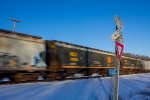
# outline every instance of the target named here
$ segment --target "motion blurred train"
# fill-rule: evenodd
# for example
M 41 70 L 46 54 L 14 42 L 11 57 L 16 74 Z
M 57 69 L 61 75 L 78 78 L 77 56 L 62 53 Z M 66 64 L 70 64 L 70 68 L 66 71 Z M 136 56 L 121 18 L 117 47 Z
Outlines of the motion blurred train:
M 48 78 L 53 79 L 59 79 L 79 73 L 85 76 L 89 76 L 95 73 L 99 74 L 100 75 L 107 76 L 108 74 L 108 69 L 113 68 L 114 68 L 115 64 L 115 55 L 114 53 L 96 49 L 83 46 L 55 40 L 44 40 L 40 37 L 38 36 L 34 36 L 22 33 L 9 31 L 9 30 L 0 29 L 0 79 L 5 78 L 3 77 L 8 77 L 13 81 L 37 80 L 39 76 L 41 76 L 46 79 Z M 134 57 L 124 56 L 123 56 L 120 63 L 121 65 L 120 70 L 120 74 L 128 74 L 144 72 L 150 72 L 150 59 L 142 59 Z

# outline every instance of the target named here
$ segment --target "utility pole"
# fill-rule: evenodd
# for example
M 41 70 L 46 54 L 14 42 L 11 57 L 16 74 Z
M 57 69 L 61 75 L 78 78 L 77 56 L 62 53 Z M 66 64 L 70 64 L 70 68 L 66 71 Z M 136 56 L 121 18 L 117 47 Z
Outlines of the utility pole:
M 114 77 L 114 93 L 113 100 L 118 100 L 119 86 L 119 77 L 120 71 L 119 73 L 120 69 L 120 62 L 124 47 L 123 42 L 123 38 L 122 33 L 123 25 L 120 20 L 120 17 L 115 16 L 114 18 L 116 25 L 116 31 L 112 36 L 112 40 L 115 41 L 115 69 L 117 73 L 116 74 Z
M 16 20 L 16 19 L 9 18 L 10 21 L 13 21 L 14 25 L 13 32 L 17 31 L 16 30 L 16 22 L 22 22 L 20 20 Z

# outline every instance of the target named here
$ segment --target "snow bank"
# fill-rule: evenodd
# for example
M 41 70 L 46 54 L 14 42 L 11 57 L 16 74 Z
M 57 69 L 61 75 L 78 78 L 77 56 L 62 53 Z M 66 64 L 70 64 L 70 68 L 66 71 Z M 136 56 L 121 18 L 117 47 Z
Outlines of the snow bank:
M 79 80 L 71 80 L 56 82 L 50 82 L 32 83 L 22 84 L 12 85 L 8 85 L 0 86 L 0 100 L 112 100 L 113 94 L 113 78 L 108 77 L 106 78 L 87 79 Z M 122 76 L 120 77 L 119 86 L 119 100 L 150 100 L 150 73 L 146 74 L 128 75 Z

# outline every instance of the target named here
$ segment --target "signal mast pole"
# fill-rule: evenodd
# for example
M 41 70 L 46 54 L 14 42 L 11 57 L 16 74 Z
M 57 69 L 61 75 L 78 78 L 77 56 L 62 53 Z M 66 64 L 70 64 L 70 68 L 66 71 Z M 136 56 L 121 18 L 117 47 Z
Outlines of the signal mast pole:
M 117 74 L 114 78 L 114 95 L 113 100 L 118 100 L 118 96 L 119 88 L 119 81 L 120 67 L 120 62 L 117 57 L 117 53 L 116 46 L 115 47 L 115 69 L 117 70 Z M 118 40 L 118 42 L 119 42 L 119 41 Z
M 119 85 L 119 77 L 120 71 L 119 73 L 120 69 L 120 62 L 124 47 L 123 42 L 123 38 L 122 33 L 123 25 L 120 20 L 120 17 L 116 16 L 114 18 L 116 25 L 116 31 L 112 36 L 112 40 L 115 41 L 116 45 L 115 43 L 115 69 L 117 73 L 116 74 L 114 77 L 114 93 L 113 100 L 118 100 Z
M 16 19 L 9 18 L 10 21 L 13 21 L 14 25 L 13 32 L 17 31 L 16 30 L 16 23 L 18 22 L 22 22 L 20 20 L 16 20 Z

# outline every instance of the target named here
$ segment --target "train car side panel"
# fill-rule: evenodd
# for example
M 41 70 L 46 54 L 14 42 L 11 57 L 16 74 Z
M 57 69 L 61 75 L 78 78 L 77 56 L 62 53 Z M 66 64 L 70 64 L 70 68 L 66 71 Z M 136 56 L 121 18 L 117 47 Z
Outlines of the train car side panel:
M 45 50 L 45 48 L 44 41 L 40 39 L 32 37 L 33 36 L 27 36 L 17 33 L 12 33 L 8 31 L 9 32 L 1 31 L 0 29 L 0 69 L 3 70 L 11 70 L 9 69 L 16 70 L 32 70 L 40 68 L 44 69 L 44 65 L 45 66 L 43 53 Z

